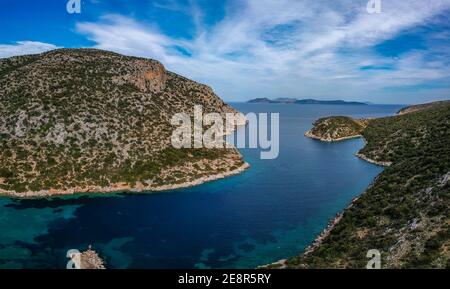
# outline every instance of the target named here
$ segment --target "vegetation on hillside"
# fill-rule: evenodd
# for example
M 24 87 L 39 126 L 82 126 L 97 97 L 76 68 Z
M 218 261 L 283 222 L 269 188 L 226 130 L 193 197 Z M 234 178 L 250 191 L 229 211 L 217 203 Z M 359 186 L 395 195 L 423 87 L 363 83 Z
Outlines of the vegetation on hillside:
M 328 117 L 319 119 L 314 123 L 314 127 L 304 135 L 324 141 L 336 141 L 354 137 L 362 136 L 361 135 L 362 132 L 367 125 L 368 121 L 364 119 L 360 120 L 344 116 L 336 116 L 332 117 Z
M 430 109 L 440 107 L 444 107 L 450 104 L 450 100 L 446 100 L 444 101 L 438 101 L 429 103 L 414 105 L 408 106 L 399 110 L 398 113 L 399 115 L 413 112 L 421 110 Z
M 113 183 L 126 183 L 132 186 L 137 182 L 156 185 L 171 184 L 194 180 L 199 176 L 224 172 L 243 164 L 238 151 L 233 149 L 212 149 L 178 150 L 171 148 L 170 139 L 173 129 L 169 121 L 174 113 L 185 112 L 192 115 L 194 105 L 202 105 L 205 112 L 217 112 L 223 115 L 234 110 L 215 95 L 211 88 L 167 71 L 159 62 L 147 59 L 123 56 L 115 53 L 90 49 L 60 49 L 41 54 L 0 59 L 0 153 L 0 191 L 19 192 L 92 186 L 108 186 Z
M 368 260 L 366 256 L 369 249 L 379 249 L 382 257 L 381 264 L 382 268 L 450 268 L 450 142 L 450 103 L 433 108 L 396 116 L 371 120 L 362 133 L 368 144 L 359 152 L 372 159 L 393 163 L 378 176 L 370 187 L 344 211 L 341 219 L 331 230 L 321 243 L 310 252 L 288 260 L 285 265 L 292 268 L 365 268 Z

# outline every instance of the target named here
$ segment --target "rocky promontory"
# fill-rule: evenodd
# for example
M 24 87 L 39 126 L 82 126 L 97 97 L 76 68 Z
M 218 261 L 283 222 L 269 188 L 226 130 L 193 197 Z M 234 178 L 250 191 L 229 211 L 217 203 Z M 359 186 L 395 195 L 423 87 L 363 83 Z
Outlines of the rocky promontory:
M 365 119 L 354 119 L 349 117 L 343 116 L 333 116 L 319 119 L 313 124 L 313 128 L 305 133 L 305 136 L 323 141 L 329 142 L 340 141 L 353 138 L 361 137 L 361 133 L 368 124 L 369 120 Z

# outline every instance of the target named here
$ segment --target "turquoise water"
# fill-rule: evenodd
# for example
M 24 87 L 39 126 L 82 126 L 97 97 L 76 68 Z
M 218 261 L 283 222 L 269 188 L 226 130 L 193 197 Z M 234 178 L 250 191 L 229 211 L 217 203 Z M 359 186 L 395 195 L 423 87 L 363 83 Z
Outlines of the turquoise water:
M 0 267 L 13 268 L 65 268 L 67 260 L 65 256 L 68 249 L 85 250 L 90 243 L 106 261 L 109 268 L 251 268 L 298 254 L 321 232 L 328 222 L 356 196 L 362 193 L 382 168 L 365 162 L 353 156 L 363 145 L 361 138 L 338 143 L 324 143 L 303 137 L 304 133 L 315 119 L 328 115 L 346 115 L 356 117 L 378 117 L 395 113 L 401 107 L 374 105 L 365 106 L 256 104 L 232 104 L 242 112 L 280 112 L 280 153 L 278 158 L 273 160 L 259 160 L 259 150 L 244 149 L 240 150 L 252 168 L 239 175 L 191 188 L 155 194 L 123 194 L 70 197 L 34 200 L 14 200 L 0 197 Z

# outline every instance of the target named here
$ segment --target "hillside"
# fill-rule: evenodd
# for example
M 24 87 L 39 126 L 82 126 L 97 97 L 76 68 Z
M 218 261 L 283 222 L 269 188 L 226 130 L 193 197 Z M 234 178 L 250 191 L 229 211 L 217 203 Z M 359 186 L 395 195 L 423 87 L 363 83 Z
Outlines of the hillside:
M 371 120 L 362 133 L 367 142 L 366 146 L 359 152 L 362 156 L 381 162 L 387 162 L 391 164 L 374 180 L 373 184 L 342 213 L 333 220 L 328 228 L 304 254 L 272 266 L 272 267 L 305 268 L 365 268 L 368 259 L 366 255 L 369 249 L 378 249 L 381 253 L 381 268 L 450 268 L 450 229 L 450 144 L 450 103 L 431 108 L 397 116 Z
M 226 104 L 208 87 L 168 71 L 158 61 L 120 55 L 115 53 L 91 49 L 60 49 L 41 54 L 0 59 L 0 176 L 0 193 L 18 196 L 40 196 L 81 192 L 103 192 L 123 190 L 158 190 L 189 185 L 239 172 L 247 166 L 236 149 L 175 149 L 171 146 L 170 137 L 174 128 L 170 123 L 172 115 L 181 111 L 192 115 L 194 105 L 202 105 L 204 112 L 217 112 L 223 115 L 228 112 L 237 112 Z
M 399 116 L 400 115 L 404 114 L 432 108 L 443 107 L 449 105 L 450 101 L 450 100 L 445 100 L 447 101 L 440 101 L 422 104 L 409 106 L 401 109 L 401 110 L 398 111 Z
M 343 140 L 351 138 L 360 137 L 362 132 L 367 125 L 369 121 L 364 119 L 359 120 L 344 116 L 337 116 L 335 117 L 329 117 L 318 119 L 314 124 L 313 128 L 305 133 L 305 137 L 306 136 L 328 142 L 337 141 Z

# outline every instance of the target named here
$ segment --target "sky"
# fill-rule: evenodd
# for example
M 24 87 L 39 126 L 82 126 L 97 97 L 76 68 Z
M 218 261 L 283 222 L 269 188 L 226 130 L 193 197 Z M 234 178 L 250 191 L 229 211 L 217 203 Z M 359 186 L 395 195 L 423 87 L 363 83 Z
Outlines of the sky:
M 450 0 L 380 0 L 382 13 L 367 13 L 367 0 L 124 0 L 81 0 L 81 13 L 68 14 L 66 7 L 68 0 L 0 0 L 0 58 L 47 51 L 52 49 L 90 47 L 159 60 L 169 70 L 211 86 L 218 95 L 228 102 L 243 101 L 259 97 L 277 98 L 282 97 L 352 100 L 391 104 L 410 104 L 450 99 Z

